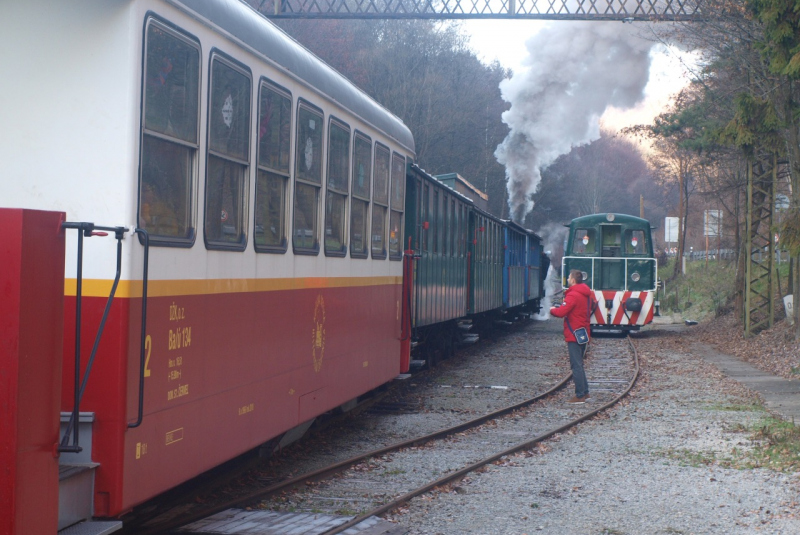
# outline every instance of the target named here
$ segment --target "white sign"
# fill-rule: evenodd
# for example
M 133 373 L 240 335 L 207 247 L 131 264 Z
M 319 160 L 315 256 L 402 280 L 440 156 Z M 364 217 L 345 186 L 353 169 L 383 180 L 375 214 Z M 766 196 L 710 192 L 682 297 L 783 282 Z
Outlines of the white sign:
M 678 217 L 665 217 L 665 241 L 668 243 L 674 242 L 678 242 Z
M 704 210 L 704 236 L 709 237 L 716 237 L 721 235 L 722 225 L 722 210 Z
M 233 109 L 233 104 L 232 97 L 229 93 L 223 103 L 222 112 L 223 120 L 226 126 L 230 128 L 232 123 Z

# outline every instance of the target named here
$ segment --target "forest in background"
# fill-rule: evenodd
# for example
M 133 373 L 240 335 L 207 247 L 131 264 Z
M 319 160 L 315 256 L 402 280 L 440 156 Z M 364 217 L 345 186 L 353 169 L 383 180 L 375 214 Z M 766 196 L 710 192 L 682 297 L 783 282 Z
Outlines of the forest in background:
M 620 134 L 604 131 L 598 140 L 574 148 L 542 171 L 542 179 L 524 224 L 543 233 L 585 213 L 615 211 L 637 215 L 642 198 L 646 217 L 658 228 L 656 239 L 663 248 L 663 216 L 680 216 L 679 253 L 703 247 L 703 219 L 705 210 L 722 211 L 722 234 L 713 246 L 741 250 L 745 229 L 747 161 L 760 151 L 777 154 L 780 165 L 778 191 L 784 200 L 773 231 L 792 258 L 787 292 L 800 291 L 800 187 L 800 12 L 790 0 L 704 0 L 704 11 L 714 15 L 702 21 L 677 24 L 652 24 L 647 27 L 652 39 L 700 53 L 701 59 L 692 84 L 674 98 L 672 106 L 650 124 L 631 127 Z M 432 174 L 457 172 L 489 194 L 491 208 L 499 217 L 508 218 L 505 170 L 493 156 L 509 131 L 500 116 L 509 106 L 501 97 L 499 83 L 513 74 L 498 63 L 484 65 L 472 50 L 457 24 L 415 20 L 300 20 L 279 22 L 282 28 L 398 116 L 409 126 L 416 140 L 418 164 Z M 740 295 L 744 286 L 740 267 L 736 286 Z M 259 0 L 248 0 L 257 8 Z

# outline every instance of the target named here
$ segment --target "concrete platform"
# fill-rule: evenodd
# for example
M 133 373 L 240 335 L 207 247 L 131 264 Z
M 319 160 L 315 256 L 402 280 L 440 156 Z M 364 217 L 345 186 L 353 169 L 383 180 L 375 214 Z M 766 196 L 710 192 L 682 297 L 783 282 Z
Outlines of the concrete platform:
M 790 380 L 767 373 L 733 356 L 722 353 L 708 345 L 695 342 L 694 347 L 697 353 L 707 361 L 716 365 L 724 374 L 761 394 L 765 401 L 765 406 L 787 421 L 800 422 L 800 380 Z

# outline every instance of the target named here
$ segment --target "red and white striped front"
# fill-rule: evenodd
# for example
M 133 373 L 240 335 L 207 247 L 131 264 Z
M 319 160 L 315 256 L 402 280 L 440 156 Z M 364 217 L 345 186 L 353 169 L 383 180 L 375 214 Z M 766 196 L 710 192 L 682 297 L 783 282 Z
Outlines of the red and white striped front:
M 652 322 L 654 313 L 654 292 L 644 291 L 594 291 L 598 304 L 591 319 L 591 324 L 598 325 L 642 326 Z M 641 299 L 641 310 L 637 311 L 627 310 L 624 305 L 628 299 Z M 610 309 L 606 304 L 611 304 Z

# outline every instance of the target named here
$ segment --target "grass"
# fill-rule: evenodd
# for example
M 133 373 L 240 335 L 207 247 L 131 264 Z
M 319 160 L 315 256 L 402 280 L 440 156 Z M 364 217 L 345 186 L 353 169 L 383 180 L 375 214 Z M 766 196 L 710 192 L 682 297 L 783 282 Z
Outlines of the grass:
M 386 476 L 391 476 L 405 474 L 406 472 L 405 470 L 399 469 L 395 469 L 393 470 L 389 470 L 386 471 L 381 475 Z
M 734 412 L 765 412 L 766 408 L 762 405 L 757 403 L 749 404 L 732 404 L 728 405 L 716 403 L 705 406 L 705 410 Z
M 659 291 L 658 297 L 661 303 L 661 314 L 668 315 L 679 313 L 686 319 L 704 320 L 719 316 L 731 310 L 736 290 L 735 286 L 737 265 L 735 259 L 709 260 L 707 264 L 704 260 L 686 261 L 686 274 L 679 274 L 675 279 L 670 279 L 677 259 L 671 257 L 665 265 L 659 266 L 659 277 L 667 283 L 664 291 Z M 777 265 L 780 276 L 780 289 L 785 294 L 787 289 L 788 275 L 788 261 Z M 782 306 L 777 301 L 775 306 Z M 762 286 L 767 282 L 761 281 Z M 776 280 L 776 292 L 778 285 Z
M 719 460 L 714 452 L 697 452 L 686 449 L 679 449 L 669 448 L 660 452 L 660 454 L 670 459 L 677 461 L 680 466 L 700 467 L 720 464 Z
M 739 425 L 727 431 L 749 433 L 750 437 L 751 447 L 745 450 L 733 448 L 728 456 L 721 456 L 714 452 L 706 452 L 672 448 L 659 451 L 655 454 L 677 462 L 681 466 L 698 467 L 713 466 L 743 470 L 760 468 L 787 473 L 795 473 L 800 471 L 800 428 L 793 423 L 770 417 L 766 417 L 750 427 Z M 743 405 L 739 407 L 730 405 L 729 410 L 754 410 L 753 406 Z
M 665 266 L 659 267 L 660 278 L 666 281 L 666 288 L 658 294 L 661 302 L 661 313 L 666 315 L 680 313 L 686 318 L 698 320 L 708 319 L 720 315 L 729 307 L 735 293 L 736 263 L 732 260 L 709 260 L 708 264 L 704 261 L 686 261 L 686 274 L 679 274 L 675 279 L 667 280 L 671 275 L 676 261 L 673 257 Z
M 753 438 L 757 446 L 750 455 L 753 468 L 761 467 L 783 472 L 795 472 L 800 471 L 800 428 L 793 423 L 773 418 L 763 419 L 756 427 Z

